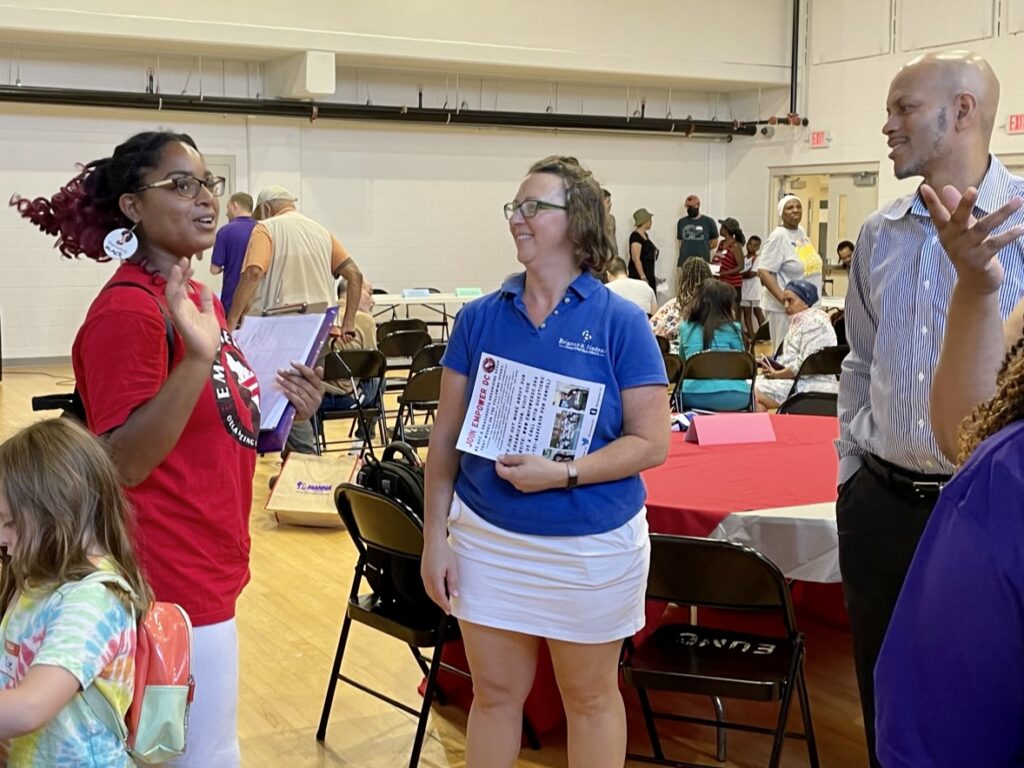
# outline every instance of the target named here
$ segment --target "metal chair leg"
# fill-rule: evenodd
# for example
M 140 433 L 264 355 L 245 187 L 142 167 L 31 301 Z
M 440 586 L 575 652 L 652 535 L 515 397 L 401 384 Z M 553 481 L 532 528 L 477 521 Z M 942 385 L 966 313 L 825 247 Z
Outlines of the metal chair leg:
M 340 673 L 341 666 L 351 624 L 351 620 L 346 611 L 340 635 L 334 663 L 330 677 L 319 726 L 316 735 L 317 741 L 324 742 L 331 709 Z
M 664 755 L 655 723 L 653 714 L 647 694 L 646 689 L 638 687 L 637 690 L 653 753 L 657 760 L 665 760 Z
M 772 750 L 768 768 L 778 768 L 786 736 L 786 729 L 799 663 L 796 658 L 791 669 L 784 694 L 781 701 L 777 724 L 774 735 Z M 799 652 L 795 655 L 799 658 L 803 655 Z
M 541 744 L 536 732 L 529 719 L 524 712 L 523 719 L 523 723 L 522 728 L 528 744 L 532 750 L 537 751 L 541 749 Z
M 803 720 L 807 746 L 809 763 L 811 768 L 819 768 L 820 764 L 813 726 L 805 677 L 802 662 L 797 678 L 797 688 Z
M 720 725 L 725 720 L 724 705 L 720 697 L 716 696 L 712 696 L 711 698 L 719 725 L 716 729 L 717 735 L 717 744 L 716 759 L 720 762 L 725 762 L 727 758 L 727 730 Z
M 417 768 L 430 710 L 436 687 L 436 683 L 441 664 L 441 654 L 439 649 L 443 647 L 448 618 L 447 616 L 442 616 L 438 632 L 438 639 L 431 663 L 424 692 L 423 701 L 409 763 L 409 768 Z

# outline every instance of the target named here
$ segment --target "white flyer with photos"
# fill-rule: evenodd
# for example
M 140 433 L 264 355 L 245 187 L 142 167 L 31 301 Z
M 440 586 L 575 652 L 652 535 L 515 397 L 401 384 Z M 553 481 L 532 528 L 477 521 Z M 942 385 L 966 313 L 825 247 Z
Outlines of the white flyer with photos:
M 458 450 L 493 460 L 503 454 L 520 454 L 539 455 L 555 461 L 567 461 L 585 456 L 589 451 L 604 396 L 605 385 L 550 372 L 490 354 L 485 351 L 481 356 L 466 414 L 457 445 Z

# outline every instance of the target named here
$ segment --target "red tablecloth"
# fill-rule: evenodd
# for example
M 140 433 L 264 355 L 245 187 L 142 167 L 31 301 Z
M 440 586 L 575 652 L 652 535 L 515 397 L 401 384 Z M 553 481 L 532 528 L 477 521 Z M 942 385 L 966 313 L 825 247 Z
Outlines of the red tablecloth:
M 771 415 L 777 441 L 770 443 L 705 447 L 684 442 L 683 433 L 673 433 L 668 458 L 663 465 L 642 473 L 647 489 L 647 513 L 650 531 L 654 533 L 706 536 L 731 512 L 834 501 L 836 497 L 837 458 L 832 443 L 838 435 L 838 419 L 817 416 Z M 548 651 L 543 647 L 534 685 L 525 707 L 525 713 L 540 734 L 565 721 Z M 796 592 L 802 603 L 814 603 L 813 613 L 837 623 L 844 622 L 840 585 L 802 585 Z M 454 703 L 468 707 L 472 693 L 466 681 L 443 673 L 438 682 Z M 461 642 L 445 646 L 444 661 L 463 669 L 467 668 Z M 648 633 L 659 625 L 664 604 L 648 603 Z
M 706 447 L 684 441 L 684 433 L 673 433 L 667 460 L 663 465 L 642 473 L 647 489 L 647 508 L 649 527 L 652 532 L 682 535 L 706 536 L 731 512 L 827 502 L 836 500 L 837 457 L 832 443 L 838 436 L 838 420 L 830 417 L 786 415 L 770 415 L 777 442 Z

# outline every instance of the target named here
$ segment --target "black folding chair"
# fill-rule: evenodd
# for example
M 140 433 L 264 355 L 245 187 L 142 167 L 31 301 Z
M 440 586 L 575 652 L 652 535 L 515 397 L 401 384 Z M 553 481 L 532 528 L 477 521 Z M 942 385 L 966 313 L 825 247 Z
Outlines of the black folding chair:
M 636 647 L 627 640 L 622 665 L 625 682 L 637 689 L 654 757 L 629 754 L 631 760 L 674 766 L 695 766 L 699 764 L 666 759 L 656 727 L 657 719 L 774 735 L 769 767 L 778 768 L 785 738 L 805 739 L 811 768 L 818 768 L 819 763 L 803 668 L 805 648 L 803 633 L 798 632 L 788 586 L 780 569 L 754 549 L 738 543 L 701 538 L 653 534 L 647 598 L 685 605 L 775 615 L 782 620 L 782 636 L 757 635 L 692 624 L 663 625 Z M 652 710 L 647 691 L 656 690 L 716 697 L 780 703 L 775 728 Z M 799 699 L 803 722 L 803 733 L 788 733 L 786 726 L 794 691 Z
M 837 417 L 837 394 L 833 393 L 813 392 L 803 392 L 789 396 L 777 409 L 777 414 L 816 415 Z
M 444 644 L 460 637 L 457 621 L 446 615 L 422 591 L 401 602 L 383 598 L 379 592 L 359 594 L 365 577 L 369 584 L 380 574 L 369 561 L 370 553 L 399 563 L 417 575 L 423 548 L 422 520 L 414 511 L 383 495 L 351 484 L 341 484 L 335 494 L 337 509 L 358 551 L 358 558 L 316 738 L 320 743 L 324 741 L 338 681 L 344 682 L 418 718 L 409 764 L 410 768 L 417 767 L 431 704 L 436 697 L 443 704 L 443 696 L 437 687 L 437 676 L 441 669 L 468 679 L 470 674 L 440 661 Z M 404 642 L 410 649 L 420 671 L 426 678 L 423 701 L 418 710 L 343 674 L 341 670 L 352 621 L 357 622 Z M 532 748 L 540 749 L 535 732 L 524 717 L 524 732 Z M 431 659 L 423 656 L 422 648 L 433 648 Z
M 424 347 L 414 355 L 410 364 L 410 375 L 426 368 L 438 366 L 446 350 L 447 343 L 432 343 Z
M 663 360 L 665 365 L 668 382 L 668 387 L 670 395 L 670 403 L 675 403 L 683 372 L 683 361 L 681 357 L 668 353 L 663 353 Z
M 686 408 L 684 388 L 686 380 L 700 380 L 717 379 L 750 381 L 750 393 L 746 407 L 739 410 L 754 411 L 754 383 L 757 371 L 756 361 L 750 353 L 737 350 L 704 350 L 685 359 L 681 378 L 676 397 L 678 411 L 682 411 Z
M 383 395 L 387 367 L 384 355 L 377 350 L 333 350 L 324 359 L 324 381 L 329 383 L 336 382 L 355 382 L 354 396 L 359 396 L 358 386 L 361 381 L 377 380 L 376 396 L 370 401 L 362 402 L 362 415 L 356 405 L 348 409 L 331 408 L 323 403 L 314 416 L 313 423 L 322 452 L 327 451 L 329 445 L 346 443 L 350 441 L 333 441 L 329 443 L 326 439 L 324 421 L 345 419 L 358 421 L 363 435 L 364 446 L 371 438 L 371 423 L 376 423 L 382 437 L 388 433 L 384 408 Z
M 424 330 L 400 330 L 378 338 L 378 349 L 384 354 L 387 359 L 389 371 L 400 371 L 408 374 L 411 368 L 412 360 L 421 350 L 431 344 L 432 340 L 428 332 Z M 403 388 L 406 378 L 392 378 L 387 380 L 386 391 L 395 391 Z
M 415 448 L 428 446 L 431 428 L 430 421 L 439 401 L 443 368 L 438 365 L 418 371 L 410 377 L 398 398 L 399 405 L 391 440 L 402 440 Z M 415 424 L 414 418 L 417 411 L 425 412 L 424 424 Z
M 660 351 L 664 354 L 669 354 L 670 350 L 670 343 L 668 339 L 662 336 L 655 335 L 655 338 L 658 344 Z
M 379 323 L 377 326 L 377 339 L 378 343 L 387 336 L 399 331 L 428 331 L 427 325 L 423 320 L 416 318 L 398 318 Z
M 770 329 L 769 324 L 766 322 L 761 324 L 750 341 L 749 351 L 753 353 L 758 343 L 770 342 Z
M 841 374 L 843 361 L 851 349 L 847 345 L 825 347 L 813 353 L 804 359 L 794 379 L 787 397 L 794 395 L 797 391 L 797 384 L 802 377 L 814 375 L 832 375 L 838 379 Z

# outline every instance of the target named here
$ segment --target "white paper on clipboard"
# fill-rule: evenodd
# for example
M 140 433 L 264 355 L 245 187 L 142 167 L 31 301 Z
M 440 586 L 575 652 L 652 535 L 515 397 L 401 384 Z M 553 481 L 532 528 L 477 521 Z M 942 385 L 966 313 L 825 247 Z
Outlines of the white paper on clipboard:
M 305 361 L 309 360 L 325 318 L 325 314 L 297 314 L 281 316 L 247 316 L 242 325 L 233 335 L 260 384 L 261 398 L 261 430 L 273 430 L 280 421 L 289 402 L 283 390 L 276 382 L 277 370 L 290 368 L 292 360 Z
M 604 395 L 605 385 L 551 372 L 482 352 L 457 446 L 458 450 L 493 460 L 504 454 L 531 454 L 558 461 L 567 461 L 582 457 L 589 452 Z

